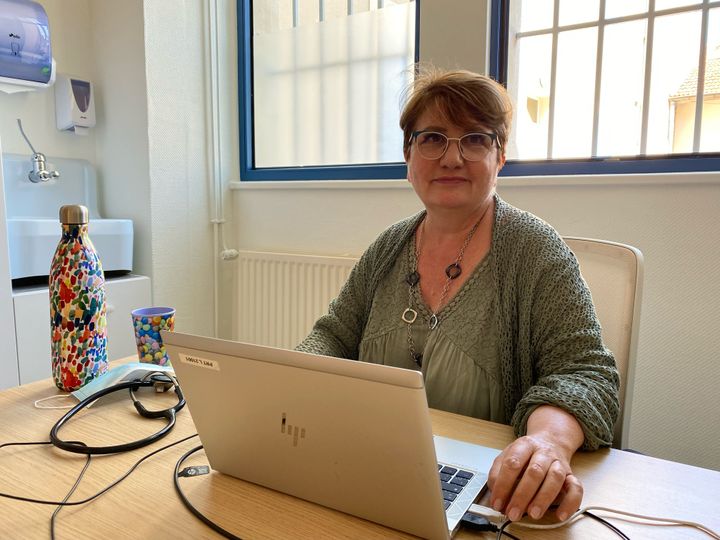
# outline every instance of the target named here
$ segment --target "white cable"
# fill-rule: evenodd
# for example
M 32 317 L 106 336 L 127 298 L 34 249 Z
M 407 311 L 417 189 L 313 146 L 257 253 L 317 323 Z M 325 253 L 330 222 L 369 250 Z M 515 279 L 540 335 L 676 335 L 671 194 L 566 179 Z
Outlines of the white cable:
M 660 523 L 643 523 L 644 525 L 655 526 L 663 526 L 674 525 L 694 527 L 700 530 L 716 540 L 720 540 L 720 534 L 705 526 L 699 523 L 690 521 L 668 518 L 663 518 L 643 515 L 615 509 L 599 506 L 590 506 L 580 509 L 564 521 L 552 524 L 538 524 L 519 521 L 511 522 L 513 526 L 535 529 L 552 529 L 562 527 L 570 524 L 581 517 L 585 511 L 599 511 L 614 514 L 650 521 L 655 521 Z
M 59 399 L 57 398 L 65 399 L 72 396 L 71 394 L 57 394 L 42 398 L 34 401 L 35 408 L 42 409 L 69 409 L 73 407 L 73 404 L 60 406 L 61 405 L 41 405 L 42 402 Z
M 476 504 L 472 504 L 467 511 L 472 514 L 482 517 L 486 519 L 491 523 L 499 527 L 506 521 L 507 521 L 507 517 L 503 514 L 491 508 Z

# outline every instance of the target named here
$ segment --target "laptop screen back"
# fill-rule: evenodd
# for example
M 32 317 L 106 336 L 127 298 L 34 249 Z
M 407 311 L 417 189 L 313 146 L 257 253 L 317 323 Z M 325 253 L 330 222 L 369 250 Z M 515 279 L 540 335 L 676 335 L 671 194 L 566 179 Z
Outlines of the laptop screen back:
M 210 464 L 215 470 L 394 528 L 428 538 L 448 538 L 448 532 L 437 471 L 437 463 L 422 376 L 419 372 L 298 352 L 174 333 L 164 333 L 163 338 Z

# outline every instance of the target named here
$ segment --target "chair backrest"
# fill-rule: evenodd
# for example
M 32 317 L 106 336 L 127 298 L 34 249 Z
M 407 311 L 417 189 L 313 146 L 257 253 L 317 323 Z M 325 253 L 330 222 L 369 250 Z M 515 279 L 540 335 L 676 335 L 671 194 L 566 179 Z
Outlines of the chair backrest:
M 602 327 L 602 334 L 605 345 L 613 352 L 620 374 L 620 413 L 615 428 L 613 446 L 617 448 L 623 448 L 627 446 L 632 397 L 643 279 L 643 255 L 637 248 L 628 245 L 602 240 L 572 237 L 563 238 L 577 257 L 581 272 L 591 292 L 597 315 Z

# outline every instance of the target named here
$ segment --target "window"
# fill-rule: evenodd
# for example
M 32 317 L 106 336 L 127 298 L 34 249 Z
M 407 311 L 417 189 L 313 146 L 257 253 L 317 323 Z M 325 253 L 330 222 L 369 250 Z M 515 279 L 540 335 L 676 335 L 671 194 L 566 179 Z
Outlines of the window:
M 601 173 L 662 172 L 720 169 L 720 1 L 648 0 L 493 0 L 493 48 L 491 52 L 491 73 L 506 85 L 517 107 L 504 175 Z
M 238 0 L 241 115 L 241 176 L 243 180 L 278 180 L 372 178 L 399 178 L 405 175 L 402 151 L 402 133 L 398 127 L 400 95 L 412 74 L 411 67 L 416 60 L 417 3 L 411 0 Z

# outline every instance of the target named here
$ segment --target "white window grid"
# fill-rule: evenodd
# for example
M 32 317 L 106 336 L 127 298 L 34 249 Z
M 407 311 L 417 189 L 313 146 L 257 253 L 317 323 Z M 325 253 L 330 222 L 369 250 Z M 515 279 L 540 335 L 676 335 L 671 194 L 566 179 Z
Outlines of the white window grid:
M 693 142 L 693 152 L 699 152 L 701 134 L 708 30 L 710 10 L 720 6 L 720 1 L 705 0 L 694 4 L 659 10 L 655 10 L 655 0 L 649 0 L 647 11 L 620 17 L 604 18 L 606 0 L 599 0 L 598 20 L 565 25 L 559 25 L 560 0 L 554 0 L 553 27 L 515 33 L 515 42 L 521 38 L 551 34 L 552 38 L 548 129 L 547 160 L 553 159 L 553 142 L 555 99 L 557 64 L 557 45 L 560 32 L 592 28 L 597 28 L 597 41 L 592 137 L 591 157 L 597 157 L 600 108 L 600 91 L 602 80 L 602 62 L 604 31 L 607 25 L 611 24 L 641 20 L 647 20 L 647 31 L 644 76 L 644 88 L 641 123 L 640 155 L 647 155 L 647 134 L 649 113 L 650 85 L 652 70 L 652 56 L 654 33 L 654 24 L 657 17 L 701 10 L 701 29 L 698 62 L 698 75 Z

